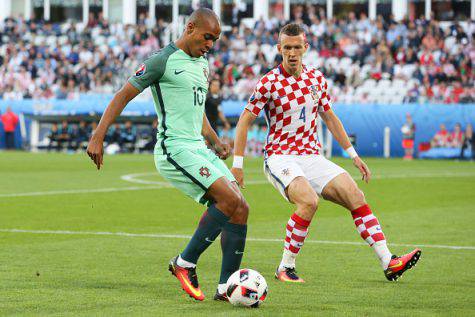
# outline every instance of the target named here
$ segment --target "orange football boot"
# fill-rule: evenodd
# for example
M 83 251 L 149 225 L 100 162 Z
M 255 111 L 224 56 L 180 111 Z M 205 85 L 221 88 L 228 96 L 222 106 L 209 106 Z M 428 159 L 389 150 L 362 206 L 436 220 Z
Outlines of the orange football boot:
M 187 268 L 179 266 L 177 263 L 178 255 L 170 260 L 169 270 L 179 281 L 181 285 L 183 290 L 191 297 L 199 301 L 203 301 L 205 297 L 199 286 L 196 272 L 196 268 Z
M 277 269 L 275 274 L 275 278 L 279 280 L 284 282 L 299 283 L 304 283 L 305 281 L 299 277 L 296 273 L 295 268 L 285 268 L 285 270 L 281 271 Z
M 388 267 L 384 272 L 385 276 L 390 281 L 395 281 L 407 270 L 411 268 L 416 265 L 421 256 L 422 251 L 418 248 L 405 255 L 399 257 L 395 255 L 393 255 Z

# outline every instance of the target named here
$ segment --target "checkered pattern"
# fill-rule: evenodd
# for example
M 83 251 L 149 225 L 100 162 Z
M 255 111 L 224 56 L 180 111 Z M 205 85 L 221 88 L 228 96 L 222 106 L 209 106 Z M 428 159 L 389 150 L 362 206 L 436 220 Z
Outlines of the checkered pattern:
M 385 241 L 385 237 L 381 229 L 381 227 L 377 219 L 373 214 L 369 206 L 368 205 L 364 205 L 352 211 L 354 222 L 361 237 L 371 246 L 376 242 Z
M 303 245 L 303 244 L 308 232 L 308 227 L 310 223 L 309 221 L 303 219 L 294 213 L 290 218 L 287 224 L 286 229 L 286 236 L 284 244 L 284 248 L 297 255 Z
M 303 66 L 303 70 L 299 78 L 295 78 L 287 73 L 281 64 L 261 78 L 249 100 L 246 109 L 257 116 L 264 109 L 267 122 L 269 126 L 268 136 L 265 148 L 266 157 L 276 154 L 289 154 L 298 155 L 319 154 L 321 146 L 318 140 L 316 120 L 319 112 L 328 111 L 331 107 L 331 99 L 327 92 L 328 84 L 322 73 L 314 68 Z

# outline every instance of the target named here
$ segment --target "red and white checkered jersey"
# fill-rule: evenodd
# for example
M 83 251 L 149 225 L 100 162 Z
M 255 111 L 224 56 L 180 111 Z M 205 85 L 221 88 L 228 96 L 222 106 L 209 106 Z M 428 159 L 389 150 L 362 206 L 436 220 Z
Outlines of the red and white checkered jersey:
M 263 109 L 269 128 L 265 151 L 266 157 L 276 154 L 306 155 L 313 154 L 319 154 L 321 147 L 317 137 L 317 122 L 318 112 L 324 112 L 331 109 L 331 99 L 327 91 L 328 87 L 327 82 L 322 73 L 315 68 L 303 66 L 303 70 L 300 77 L 296 78 L 286 72 L 281 64 L 261 78 L 249 100 L 246 109 L 258 116 Z

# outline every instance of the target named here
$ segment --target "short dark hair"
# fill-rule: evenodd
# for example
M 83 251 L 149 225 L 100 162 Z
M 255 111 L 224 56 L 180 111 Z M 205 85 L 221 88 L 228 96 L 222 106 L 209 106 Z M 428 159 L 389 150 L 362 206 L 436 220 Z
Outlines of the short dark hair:
M 305 36 L 305 31 L 301 25 L 297 23 L 289 23 L 282 27 L 282 28 L 279 33 L 279 43 L 280 41 L 281 35 L 284 34 L 290 36 L 297 36 L 301 34 L 304 34 Z

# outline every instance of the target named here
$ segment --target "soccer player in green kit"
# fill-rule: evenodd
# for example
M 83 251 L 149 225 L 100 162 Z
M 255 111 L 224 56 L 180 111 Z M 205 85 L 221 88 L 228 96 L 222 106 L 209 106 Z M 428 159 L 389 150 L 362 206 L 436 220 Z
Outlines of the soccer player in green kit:
M 226 300 L 225 284 L 229 276 L 235 271 L 239 269 L 244 250 L 247 228 L 248 206 L 231 173 L 222 160 L 230 155 L 230 146 L 222 143 L 210 125 L 204 113 L 204 105 L 208 88 L 208 63 L 204 56 L 211 48 L 220 35 L 221 29 L 219 20 L 215 13 L 208 9 L 202 8 L 193 12 L 187 21 L 184 32 L 176 42 L 170 44 L 148 58 L 122 88 L 117 92 L 105 111 L 96 130 L 91 138 L 87 152 L 99 170 L 103 162 L 103 142 L 108 128 L 131 100 L 147 87 L 151 88 L 159 123 L 156 146 L 154 151 L 155 165 L 160 174 L 177 188 L 196 201 L 209 206 L 200 219 L 197 229 L 183 252 L 171 259 L 169 269 L 179 281 L 184 291 L 197 300 L 204 300 L 204 295 L 199 286 L 196 271 L 196 264 L 199 257 L 220 233 L 223 257 L 218 287 L 214 300 Z M 206 147 L 204 139 L 209 143 L 215 153 Z

